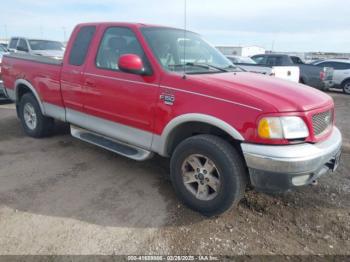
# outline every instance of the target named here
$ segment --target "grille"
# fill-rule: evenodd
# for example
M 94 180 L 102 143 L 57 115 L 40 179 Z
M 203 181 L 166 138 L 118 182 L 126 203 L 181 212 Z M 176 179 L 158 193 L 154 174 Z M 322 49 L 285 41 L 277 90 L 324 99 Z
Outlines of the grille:
M 331 110 L 324 112 L 313 115 L 312 119 L 313 125 L 314 135 L 316 136 L 320 135 L 324 132 L 332 125 L 333 119 L 333 115 Z

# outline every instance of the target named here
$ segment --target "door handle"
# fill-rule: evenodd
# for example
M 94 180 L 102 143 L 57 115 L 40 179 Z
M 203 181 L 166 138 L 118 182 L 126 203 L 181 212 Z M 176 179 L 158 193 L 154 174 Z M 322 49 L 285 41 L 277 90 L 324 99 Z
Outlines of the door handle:
M 81 71 L 77 70 L 72 70 L 72 72 L 71 70 L 72 74 L 81 74 Z
M 86 86 L 89 87 L 96 87 L 96 83 L 92 81 L 87 80 L 85 83 Z

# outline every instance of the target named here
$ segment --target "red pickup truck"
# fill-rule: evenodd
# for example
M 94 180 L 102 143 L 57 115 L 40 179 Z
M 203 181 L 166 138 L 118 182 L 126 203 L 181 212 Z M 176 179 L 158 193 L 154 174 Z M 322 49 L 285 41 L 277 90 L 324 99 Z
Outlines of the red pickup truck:
M 3 80 L 7 95 L 16 102 L 17 112 L 26 133 L 33 137 L 43 137 L 49 135 L 53 128 L 55 119 L 67 122 L 71 125 L 71 132 L 74 137 L 139 161 L 149 159 L 155 153 L 165 157 L 171 157 L 170 170 L 171 181 L 178 196 L 187 206 L 208 216 L 220 214 L 239 202 L 248 183 L 258 190 L 278 192 L 313 183 L 321 176 L 336 169 L 340 156 L 342 140 L 341 134 L 334 124 L 334 102 L 328 95 L 306 86 L 266 76 L 241 71 L 196 33 L 166 27 L 125 23 L 89 23 L 78 25 L 73 32 L 62 61 L 44 57 L 19 54 L 5 55 L 3 61 Z

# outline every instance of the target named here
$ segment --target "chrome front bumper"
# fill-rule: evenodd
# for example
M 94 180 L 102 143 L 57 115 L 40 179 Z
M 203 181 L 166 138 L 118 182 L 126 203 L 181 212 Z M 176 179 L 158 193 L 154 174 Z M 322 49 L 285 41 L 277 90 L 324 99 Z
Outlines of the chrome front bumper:
M 315 144 L 305 143 L 303 144 L 279 146 L 267 145 L 261 145 L 242 143 L 241 146 L 249 170 L 251 181 L 253 186 L 264 191 L 285 191 L 293 187 L 310 184 L 322 175 L 326 174 L 328 170 L 335 170 L 339 161 L 342 142 L 342 137 L 338 128 L 334 127 L 331 136 L 325 141 Z

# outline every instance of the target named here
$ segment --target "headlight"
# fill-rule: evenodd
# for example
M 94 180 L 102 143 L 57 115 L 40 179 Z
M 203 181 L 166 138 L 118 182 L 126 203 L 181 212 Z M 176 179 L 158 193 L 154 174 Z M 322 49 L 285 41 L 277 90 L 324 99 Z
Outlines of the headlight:
M 309 132 L 307 127 L 304 121 L 300 117 L 292 116 L 288 116 L 286 117 L 266 117 L 261 119 L 258 126 L 258 133 L 261 138 L 270 139 L 294 139 L 305 138 L 309 136 Z

